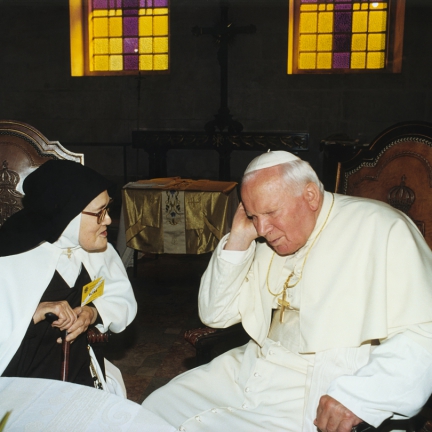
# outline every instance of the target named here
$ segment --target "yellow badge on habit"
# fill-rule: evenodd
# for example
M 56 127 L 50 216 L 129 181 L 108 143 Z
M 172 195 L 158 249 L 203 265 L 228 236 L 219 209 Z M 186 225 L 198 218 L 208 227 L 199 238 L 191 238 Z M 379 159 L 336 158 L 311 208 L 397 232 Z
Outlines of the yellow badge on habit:
M 83 306 L 91 302 L 102 295 L 104 291 L 104 281 L 101 276 L 99 278 L 87 284 L 88 285 L 83 286 L 82 293 L 82 299 L 81 306 Z

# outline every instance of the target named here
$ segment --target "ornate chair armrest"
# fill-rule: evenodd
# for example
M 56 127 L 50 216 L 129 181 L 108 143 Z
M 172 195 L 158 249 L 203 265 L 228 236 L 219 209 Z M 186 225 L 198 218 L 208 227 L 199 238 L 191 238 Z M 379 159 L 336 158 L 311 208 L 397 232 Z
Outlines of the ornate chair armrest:
M 208 327 L 200 327 L 202 328 L 198 328 L 191 330 L 186 331 L 184 336 L 185 340 L 192 344 L 194 346 L 203 338 L 208 337 L 213 334 L 221 330 L 217 329 Z
M 110 333 L 108 330 L 106 333 L 101 333 L 96 327 L 92 326 L 88 328 L 87 333 L 87 340 L 90 345 L 103 344 L 107 343 L 109 339 Z

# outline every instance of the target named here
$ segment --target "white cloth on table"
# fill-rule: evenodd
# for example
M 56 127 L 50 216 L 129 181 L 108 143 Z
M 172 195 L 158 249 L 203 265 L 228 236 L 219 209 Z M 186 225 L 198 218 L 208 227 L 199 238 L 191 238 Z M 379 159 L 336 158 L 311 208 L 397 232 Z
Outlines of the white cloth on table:
M 53 432 L 61 431 L 66 432 L 93 432 L 97 431 L 112 432 L 126 431 L 131 432 L 170 432 L 176 429 L 138 404 L 106 392 L 88 387 L 66 382 L 43 379 L 0 377 L 0 420 L 7 411 L 11 412 L 4 432 L 40 431 Z
M 173 419 L 186 430 L 216 431 L 226 429 L 256 431 L 264 430 L 317 431 L 313 423 L 320 396 L 327 393 L 339 400 L 361 418 L 375 426 L 395 413 L 409 416 L 417 413 L 428 398 L 432 384 L 432 254 L 417 228 L 405 215 L 380 202 L 337 195 L 328 222 L 310 252 L 306 265 L 302 268 L 311 243 L 323 225 L 331 205 L 331 194 L 325 193 L 324 203 L 314 230 L 305 246 L 296 253 L 287 257 L 274 256 L 268 282 L 273 292 L 280 292 L 289 273 L 294 270 L 296 287 L 288 290 L 292 309 L 285 311 L 284 324 L 279 324 L 279 311 L 274 314 L 271 328 L 272 312 L 277 306 L 277 296 L 270 295 L 265 282 L 273 252 L 265 243 L 256 242 L 245 252 L 223 251 L 227 237 L 220 242 L 202 279 L 199 296 L 200 318 L 206 325 L 223 328 L 241 322 L 253 340 L 246 346 L 221 355 L 209 364 L 182 375 L 152 394 L 142 405 L 168 419 Z M 292 377 L 296 377 L 300 360 L 308 362 L 305 380 L 298 390 L 302 392 L 301 406 L 292 402 Z M 166 398 L 181 394 L 186 389 L 196 389 L 188 395 L 178 400 L 175 407 L 165 403 L 163 409 L 157 409 Z M 274 378 L 274 362 L 286 370 L 279 380 Z M 208 417 L 212 409 L 223 409 L 225 415 Z M 278 345 L 269 359 L 269 343 Z M 372 346 L 372 339 L 380 339 L 380 347 Z M 246 401 L 251 393 L 255 398 L 252 406 Z M 263 377 L 264 385 L 257 382 L 256 372 Z M 395 384 L 387 385 L 392 378 Z M 205 413 L 206 425 L 202 419 Z

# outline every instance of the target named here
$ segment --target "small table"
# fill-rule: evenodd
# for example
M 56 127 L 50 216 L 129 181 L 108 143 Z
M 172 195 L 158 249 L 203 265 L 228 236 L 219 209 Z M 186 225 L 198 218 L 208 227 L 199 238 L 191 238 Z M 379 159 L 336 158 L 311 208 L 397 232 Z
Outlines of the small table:
M 199 254 L 213 251 L 222 237 L 230 230 L 233 217 L 238 205 L 237 183 L 206 180 L 192 180 L 174 177 L 139 181 L 130 183 L 123 187 L 122 193 L 123 203 L 117 247 L 126 266 L 130 260 L 130 252 L 127 248 L 146 253 Z
M 11 413 L 5 427 L 4 432 L 39 431 L 53 432 L 100 431 L 172 432 L 176 429 L 158 416 L 136 403 L 107 392 L 89 387 L 67 382 L 32 378 L 14 378 L 0 377 L 0 420 L 9 410 Z

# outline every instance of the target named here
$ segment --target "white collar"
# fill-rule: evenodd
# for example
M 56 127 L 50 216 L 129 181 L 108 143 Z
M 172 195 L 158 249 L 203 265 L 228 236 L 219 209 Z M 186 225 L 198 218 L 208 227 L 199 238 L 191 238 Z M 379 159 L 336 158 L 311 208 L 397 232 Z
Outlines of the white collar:
M 76 280 L 81 270 L 82 262 L 80 256 L 80 249 L 82 249 L 79 243 L 79 235 L 81 219 L 81 213 L 79 213 L 68 225 L 59 238 L 59 239 L 52 244 L 63 251 L 57 263 L 56 269 L 67 283 L 70 287 L 74 286 Z

